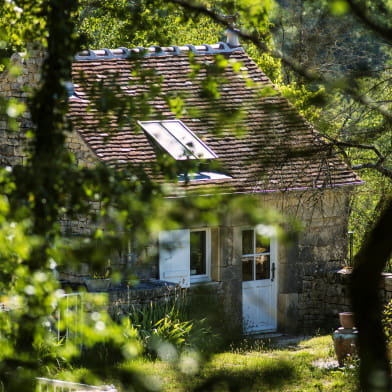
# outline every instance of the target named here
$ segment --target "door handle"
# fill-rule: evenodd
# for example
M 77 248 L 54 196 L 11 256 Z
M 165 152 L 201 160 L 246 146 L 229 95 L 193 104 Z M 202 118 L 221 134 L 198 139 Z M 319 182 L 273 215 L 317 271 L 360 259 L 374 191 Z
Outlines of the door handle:
M 275 278 L 275 272 L 276 266 L 275 268 L 275 263 L 272 263 L 271 270 L 271 282 L 273 282 Z

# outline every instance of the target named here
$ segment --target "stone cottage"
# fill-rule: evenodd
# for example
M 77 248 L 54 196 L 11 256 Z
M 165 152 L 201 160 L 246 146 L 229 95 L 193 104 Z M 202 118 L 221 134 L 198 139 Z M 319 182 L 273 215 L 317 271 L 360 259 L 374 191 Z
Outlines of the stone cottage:
M 158 169 L 165 158 L 179 164 L 175 187 L 183 196 L 212 189 L 218 193 L 253 198 L 260 205 L 301 221 L 304 228 L 292 245 L 279 240 L 274 229 L 263 225 L 251 226 L 241 214 L 226 215 L 214 226 L 198 222 L 180 229 L 161 232 L 157 236 L 158 255 L 144 277 L 176 283 L 191 290 L 205 288 L 232 330 L 250 333 L 316 328 L 327 325 L 340 309 L 331 307 L 331 277 L 344 264 L 349 200 L 351 189 L 362 182 L 334 150 L 279 92 L 267 77 L 241 47 L 221 43 L 214 45 L 160 47 L 87 51 L 78 54 L 73 64 L 73 78 L 69 96 L 69 116 L 73 124 L 73 133 L 68 138 L 68 145 L 79 165 L 91 167 L 100 162 L 121 168 L 131 165 L 141 168 L 154 180 L 163 181 Z M 0 77 L 1 94 L 23 98 L 22 86 L 34 82 L 42 58 L 38 52 L 27 60 L 17 54 L 12 59 L 23 67 L 23 74 L 15 80 L 5 72 Z M 5 122 L 0 122 L 0 160 L 2 165 L 24 164 L 23 133 L 9 134 Z M 110 134 L 104 129 L 103 114 L 110 112 L 110 103 L 103 95 L 104 91 L 111 93 L 129 105 L 129 113 L 112 113 L 109 123 Z M 30 127 L 27 113 L 20 129 Z

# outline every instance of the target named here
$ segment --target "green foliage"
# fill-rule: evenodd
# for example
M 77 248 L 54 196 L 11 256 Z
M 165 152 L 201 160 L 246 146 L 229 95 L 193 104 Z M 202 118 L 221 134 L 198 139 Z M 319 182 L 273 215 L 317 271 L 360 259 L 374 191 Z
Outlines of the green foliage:
M 54 334 L 46 337 L 47 340 L 36 343 L 37 356 L 39 363 L 39 368 L 42 369 L 42 375 L 52 376 L 65 369 L 69 367 L 69 363 L 65 357 L 61 355 L 61 346 L 63 342 L 57 340 L 56 336 Z
M 382 321 L 383 321 L 384 332 L 386 336 L 388 344 L 389 349 L 391 350 L 392 348 L 392 300 L 386 305 L 385 306 L 383 312 L 383 317 Z
M 343 0 L 335 0 L 331 2 L 330 6 L 330 10 L 333 15 L 339 16 L 343 15 L 347 13 L 349 9 L 349 5 L 347 1 Z
M 98 2 L 90 0 L 82 0 L 80 9 L 78 29 L 84 36 L 89 47 L 96 48 L 108 47 L 112 48 L 122 46 L 128 47 L 158 45 L 162 46 L 181 45 L 188 43 L 197 44 L 216 42 L 221 35 L 222 28 L 207 18 L 196 14 L 191 15 L 179 7 L 163 1 L 139 0 L 130 2 L 125 0 L 105 1 Z
M 326 133 L 332 140 L 347 144 L 340 147 L 348 164 L 352 167 L 357 168 L 362 179 L 365 183 L 356 189 L 351 203 L 350 230 L 354 232 L 354 247 L 357 251 L 366 234 L 374 223 L 382 209 L 387 196 L 392 190 L 391 178 L 388 172 L 392 166 L 392 148 L 391 143 L 392 137 L 390 121 L 386 119 L 374 108 L 365 107 L 355 100 L 341 94 L 330 95 L 322 117 L 318 122 L 318 129 Z M 377 74 L 367 75 L 356 80 L 356 84 L 367 97 L 374 102 L 388 102 L 391 94 L 389 83 L 387 83 L 389 71 L 384 71 Z M 387 266 L 387 271 L 392 267 Z
M 294 104 L 299 111 L 308 121 L 313 122 L 319 119 L 322 111 L 320 103 L 324 101 L 324 89 L 320 88 L 314 92 L 309 90 L 303 85 L 294 82 L 289 85 L 281 85 L 280 90 L 285 97 L 292 103 Z
M 189 336 L 193 327 L 191 321 L 181 321 L 169 314 L 156 322 L 153 326 L 151 334 L 149 337 L 145 336 L 148 341 L 147 346 L 149 350 L 153 350 L 157 352 L 161 359 L 168 360 L 172 360 L 176 358 L 176 353 L 173 347 L 176 349 L 181 349 L 182 347 L 187 345 L 187 339 Z
M 136 329 L 147 354 L 154 357 L 157 356 L 164 360 L 173 361 L 178 360 L 180 353 L 185 350 L 195 349 L 203 351 L 206 347 L 204 346 L 211 340 L 212 331 L 205 324 L 205 320 L 190 320 L 185 297 L 184 294 L 176 293 L 174 297 L 165 299 L 165 301 L 155 302 L 151 302 L 144 307 L 136 308 L 128 315 L 132 326 Z
M 0 15 L 0 54 L 6 56 L 14 52 L 25 48 L 27 42 L 43 42 L 43 38 L 47 36 L 47 29 L 46 21 L 41 14 L 45 5 L 44 0 L 30 1 L 25 1 L 1 0 Z M 1 62 L 3 63 L 3 57 Z
M 99 374 L 99 367 L 110 370 L 109 355 L 95 356 L 90 354 L 101 344 L 105 344 L 118 361 L 135 357 L 139 352 L 135 334 L 125 326 L 113 323 L 105 312 L 98 310 L 90 311 L 81 321 L 79 314 L 71 309 L 61 318 L 59 328 L 68 330 L 74 339 L 66 339 L 60 344 L 53 337 L 53 329 L 58 324 L 55 320 L 56 308 L 61 312 L 63 294 L 54 273 L 55 268 L 69 267 L 71 260 L 67 256 L 81 249 L 62 237 L 59 224 L 60 215 L 67 213 L 70 217 L 80 213 L 96 217 L 91 221 L 97 221 L 97 214 L 92 214 L 92 204 L 100 196 L 103 203 L 100 217 L 108 222 L 108 235 L 102 242 L 107 245 L 121 214 L 109 208 L 114 194 L 109 188 L 116 180 L 111 174 L 112 170 L 91 171 L 75 168 L 71 159 L 64 148 L 65 133 L 69 130 L 64 117 L 67 110 L 64 100 L 67 95 L 63 80 L 68 80 L 71 61 L 77 47 L 72 21 L 77 1 L 53 1 L 44 2 L 26 2 L 21 18 L 25 24 L 19 31 L 18 40 L 10 35 L 6 47 L 16 48 L 27 39 L 38 40 L 34 38 L 38 34 L 48 52 L 43 68 L 43 80 L 41 88 L 29 102 L 34 128 L 30 133 L 30 160 L 22 167 L 11 169 L 1 169 L 0 178 L 1 195 L 0 202 L 0 257 L 2 264 L 0 284 L 1 302 L 9 311 L 0 311 L 0 342 L 3 348 L 0 357 L 0 378 L 3 388 L 9 392 L 22 388 L 27 391 L 34 389 L 34 377 L 52 373 L 61 366 L 80 360 L 82 341 L 84 346 L 83 357 L 94 357 L 97 361 L 89 361 L 90 372 Z M 25 108 L 24 104 L 16 100 L 5 101 L 0 109 L 11 127 L 20 116 Z M 2 22 L 14 17 L 8 7 L 16 7 L 13 1 L 6 1 L 1 9 Z M 117 187 L 126 186 L 125 180 L 118 179 Z M 99 263 L 107 262 L 107 257 L 101 254 Z M 106 189 L 99 186 L 106 175 Z M 18 18 L 12 28 L 20 26 Z M 2 24 L 4 29 L 8 29 L 11 25 Z M 86 241 L 95 245 L 95 239 Z M 78 330 L 71 331 L 77 325 Z M 13 73 L 21 71 L 12 69 Z

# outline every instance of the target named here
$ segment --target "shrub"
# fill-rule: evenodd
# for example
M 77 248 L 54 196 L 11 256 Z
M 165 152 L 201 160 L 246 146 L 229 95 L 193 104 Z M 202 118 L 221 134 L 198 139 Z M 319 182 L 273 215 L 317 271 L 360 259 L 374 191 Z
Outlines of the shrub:
M 143 343 L 146 348 L 151 347 L 151 340 L 155 341 L 158 339 L 172 344 L 177 348 L 181 348 L 187 344 L 187 339 L 189 336 L 193 325 L 191 321 L 182 321 L 180 318 L 179 311 L 173 303 L 170 307 L 167 303 L 158 303 L 150 302 L 149 306 L 134 310 L 130 315 L 131 324 L 136 328 Z
M 159 351 L 164 347 L 170 351 L 169 346 L 176 351 L 180 351 L 186 349 L 194 349 L 203 350 L 203 343 L 207 341 L 212 336 L 210 328 L 205 327 L 205 320 L 189 320 L 187 312 L 185 300 L 178 295 L 172 299 L 160 302 L 150 302 L 148 306 L 133 309 L 128 316 L 132 325 L 138 332 L 141 341 L 148 355 L 156 356 L 157 354 L 161 356 Z
M 383 311 L 383 320 L 384 331 L 386 335 L 387 339 L 388 345 L 392 345 L 392 300 L 390 300 L 388 304 L 385 307 Z

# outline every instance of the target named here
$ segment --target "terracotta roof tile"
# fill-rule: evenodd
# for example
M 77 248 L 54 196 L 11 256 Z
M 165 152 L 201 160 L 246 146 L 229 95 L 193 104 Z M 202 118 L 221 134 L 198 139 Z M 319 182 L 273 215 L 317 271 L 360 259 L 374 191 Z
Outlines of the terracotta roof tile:
M 217 154 L 221 171 L 231 176 L 230 180 L 190 181 L 190 187 L 199 188 L 206 185 L 217 184 L 228 186 L 235 192 L 253 192 L 356 184 L 361 181 L 358 177 L 285 98 L 281 96 L 266 76 L 243 51 L 231 51 L 224 54 L 229 64 L 219 76 L 222 80 L 218 88 L 220 99 L 208 100 L 203 94 L 203 84 L 207 75 L 205 67 L 212 66 L 215 60 L 215 54 L 196 54 L 191 62 L 200 66 L 200 72 L 194 74 L 188 54 L 164 54 L 135 58 L 103 58 L 73 62 L 73 78 L 76 95 L 82 99 L 71 99 L 69 113 L 76 129 L 101 162 L 113 164 L 142 164 L 150 174 L 157 161 L 157 149 L 147 135 L 136 125 L 136 121 L 145 119 L 138 108 L 144 105 L 150 109 L 151 118 L 174 119 L 175 115 L 167 103 L 168 97 L 181 96 L 186 109 L 180 119 Z M 125 114 L 101 100 L 100 88 L 108 89 L 128 106 L 129 110 Z M 241 62 L 241 73 L 235 72 L 230 64 L 232 60 Z M 277 92 L 264 97 L 266 86 Z M 135 74 L 135 69 L 145 73 L 144 78 Z M 153 84 L 155 90 L 151 96 L 147 96 Z M 254 82 L 249 88 L 249 81 Z

